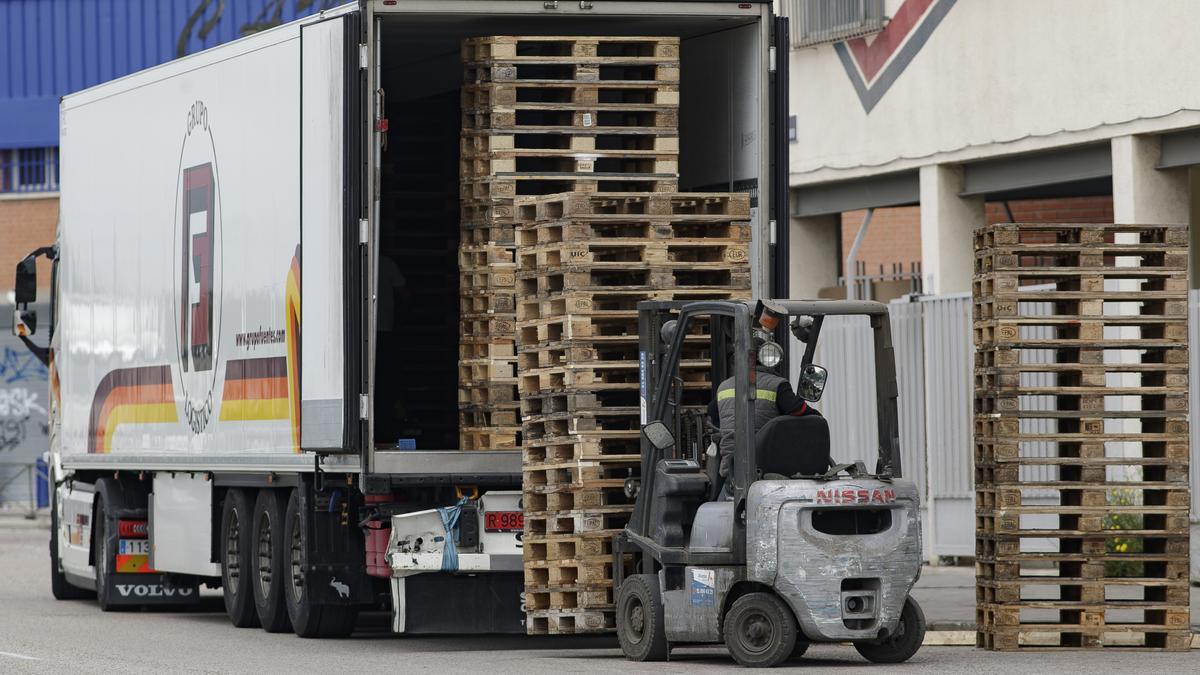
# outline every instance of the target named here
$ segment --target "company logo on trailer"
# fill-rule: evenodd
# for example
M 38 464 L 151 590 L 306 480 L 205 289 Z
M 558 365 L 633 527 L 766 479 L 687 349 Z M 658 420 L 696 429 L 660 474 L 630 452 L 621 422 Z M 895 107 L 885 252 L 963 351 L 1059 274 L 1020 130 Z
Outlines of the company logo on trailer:
M 194 434 L 203 432 L 213 415 L 221 318 L 221 248 L 222 226 L 220 188 L 214 139 L 208 110 L 202 101 L 195 101 L 187 111 L 176 188 L 174 252 L 174 298 L 178 348 L 177 352 L 185 418 Z

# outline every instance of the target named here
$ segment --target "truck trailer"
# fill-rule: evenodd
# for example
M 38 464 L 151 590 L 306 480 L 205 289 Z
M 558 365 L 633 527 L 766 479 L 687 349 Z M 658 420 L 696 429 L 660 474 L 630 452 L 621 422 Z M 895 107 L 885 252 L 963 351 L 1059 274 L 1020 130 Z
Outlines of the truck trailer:
M 16 329 L 42 349 L 50 367 L 50 464 L 54 489 L 50 554 L 53 592 L 57 598 L 96 597 L 102 608 L 196 603 L 202 586 L 220 589 L 232 623 L 315 638 L 348 634 L 360 610 L 390 608 L 397 632 L 523 632 L 520 451 L 464 451 L 457 448 L 456 217 L 431 218 L 422 204 L 456 204 L 461 42 L 485 35 L 659 35 L 680 37 L 679 188 L 751 193 L 753 294 L 788 295 L 786 216 L 786 20 L 773 17 L 770 2 L 469 0 L 361 0 L 63 97 L 60 114 L 62 191 L 57 242 L 18 264 Z M 36 297 L 36 256 L 52 260 L 50 311 L 40 324 L 26 305 Z

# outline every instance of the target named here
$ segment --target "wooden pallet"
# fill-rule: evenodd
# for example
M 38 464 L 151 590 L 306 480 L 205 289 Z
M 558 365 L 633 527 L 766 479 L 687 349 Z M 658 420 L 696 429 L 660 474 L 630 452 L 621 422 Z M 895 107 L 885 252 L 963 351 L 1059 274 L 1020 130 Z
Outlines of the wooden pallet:
M 1182 649 L 1188 647 L 1188 474 L 1187 231 L 1177 226 L 1021 224 L 983 227 L 976 231 L 973 328 L 976 343 L 974 447 L 976 502 L 977 615 L 979 647 L 1005 650 L 1083 648 Z
M 529 610 L 526 614 L 526 623 L 527 633 L 531 635 L 549 634 L 551 635 L 560 634 L 610 633 L 616 630 L 614 610 L 610 609 L 551 609 L 549 610 Z
M 516 203 L 522 227 L 535 227 L 566 220 L 593 223 L 612 221 L 637 220 L 645 217 L 682 218 L 748 219 L 750 215 L 749 194 L 736 193 L 680 193 L 631 195 L 618 193 L 583 194 L 577 193 L 566 193 L 519 199 Z
M 669 178 L 678 173 L 678 155 L 674 153 L 663 154 L 610 152 L 606 153 L 574 153 L 570 155 L 532 153 L 527 152 L 495 152 L 484 155 L 463 158 L 460 162 L 461 176 L 476 178 L 519 178 L 531 177 L 542 179 L 570 176 L 580 178 L 596 177 L 605 178 L 630 175 L 640 180 L 644 177 Z
M 536 127 L 519 126 L 513 129 L 465 129 L 460 136 L 460 155 L 464 157 L 484 156 L 499 153 L 514 157 L 547 157 L 592 154 L 610 157 L 636 157 L 662 155 L 677 155 L 679 151 L 678 131 L 670 127 L 639 128 L 626 126 L 598 128 L 594 126 L 576 127 Z
M 1113 244 L 1119 234 L 1123 243 L 1126 238 L 1137 238 L 1135 244 L 1170 244 L 1187 247 L 1189 240 L 1186 225 L 1138 225 L 1103 223 L 1093 224 L 1065 223 L 1000 223 L 978 228 L 975 232 L 975 250 L 995 249 L 1008 250 L 1019 250 L 1025 247 L 1040 247 L 1052 250 L 1060 246 L 1069 248 L 1076 244 L 1105 246 Z
M 616 108 L 632 104 L 672 106 L 678 106 L 680 101 L 678 84 L 648 84 L 633 82 L 551 84 L 519 81 L 476 84 L 465 84 L 461 89 L 461 108 L 467 110 L 497 107 L 502 108 L 519 105 L 566 106 L 589 106 L 597 109 Z
M 512 107 L 463 110 L 461 120 L 461 127 L 469 132 L 487 131 L 511 134 L 535 134 L 561 132 L 586 132 L 588 136 L 618 134 L 656 135 L 664 132 L 668 135 L 676 134 L 679 122 L 677 106 L 629 105 L 614 109 L 570 106 L 524 106 L 519 104 Z
M 520 429 L 522 420 L 520 414 L 520 404 L 516 402 L 505 404 L 494 404 L 486 406 L 472 405 L 459 406 L 459 422 L 461 427 L 504 427 Z
M 665 84 L 676 85 L 680 82 L 678 61 L 665 60 L 658 63 L 620 59 L 606 61 L 598 59 L 580 59 L 574 62 L 534 63 L 521 63 L 497 61 L 466 64 L 464 68 L 464 82 L 471 84 L 504 83 L 514 82 L 552 84 L 596 83 Z
M 582 487 L 541 487 L 525 492 L 523 498 L 526 510 L 534 510 L 553 513 L 559 513 L 611 507 L 631 508 L 634 500 L 625 494 L 624 486 L 584 486 Z
M 527 610 L 568 610 L 612 607 L 614 602 L 612 581 L 584 585 L 549 587 L 532 586 L 525 589 L 525 605 Z
M 664 36 L 523 36 L 490 36 L 469 38 L 462 43 L 461 57 L 464 62 L 470 62 L 494 60 L 546 62 L 584 58 L 609 58 L 650 60 L 679 60 L 679 38 Z
M 468 427 L 462 426 L 460 430 L 460 449 L 464 451 L 507 450 L 515 450 L 521 448 L 521 427 Z
M 568 191 L 595 192 L 621 191 L 634 192 L 672 192 L 678 190 L 678 177 L 672 172 L 659 174 L 647 173 L 604 173 L 542 172 L 493 177 L 469 177 L 464 179 L 460 186 L 460 192 L 465 199 L 477 200 L 500 199 L 514 199 L 519 196 L 535 195 Z
M 632 505 L 615 505 L 613 506 L 591 507 L 576 510 L 536 511 L 526 511 L 526 536 L 545 534 L 574 534 L 604 530 L 621 529 L 627 523 L 632 511 Z

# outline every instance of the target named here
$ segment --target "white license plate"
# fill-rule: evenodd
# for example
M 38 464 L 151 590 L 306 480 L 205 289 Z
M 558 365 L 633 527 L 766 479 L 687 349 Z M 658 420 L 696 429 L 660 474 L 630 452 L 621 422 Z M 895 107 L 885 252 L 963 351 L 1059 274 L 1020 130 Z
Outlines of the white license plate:
M 150 551 L 149 548 L 149 540 L 145 539 L 121 539 L 119 542 L 119 549 L 118 553 L 122 555 L 148 555 Z

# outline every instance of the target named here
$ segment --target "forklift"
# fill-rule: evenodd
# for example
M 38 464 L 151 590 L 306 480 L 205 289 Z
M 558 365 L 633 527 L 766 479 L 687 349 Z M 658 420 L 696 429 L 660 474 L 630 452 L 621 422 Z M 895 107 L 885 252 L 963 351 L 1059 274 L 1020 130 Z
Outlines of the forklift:
M 672 646 L 724 642 L 737 664 L 767 668 L 803 655 L 811 642 L 852 642 L 860 654 L 874 663 L 900 663 L 912 657 L 922 645 L 926 626 L 922 609 L 909 594 L 921 571 L 919 497 L 914 483 L 901 479 L 894 358 L 886 305 L 868 301 L 764 300 L 755 301 L 639 302 L 642 476 L 626 480 L 625 491 L 636 502 L 629 523 L 613 540 L 617 632 L 624 655 L 634 661 L 667 661 Z M 782 366 L 787 328 L 805 346 L 795 392 L 811 404 L 820 400 L 829 373 L 812 363 L 823 323 L 827 316 L 865 316 L 873 331 L 879 443 L 877 464 L 870 471 L 862 461 L 835 465 L 829 455 L 829 427 L 822 415 L 778 416 L 754 431 L 755 397 L 774 395 L 755 390 L 755 371 Z M 719 383 L 734 377 L 733 461 L 726 488 L 711 443 L 718 433 L 695 394 L 716 396 Z M 697 355 L 712 360 L 707 379 L 681 370 L 681 361 L 694 365 Z

